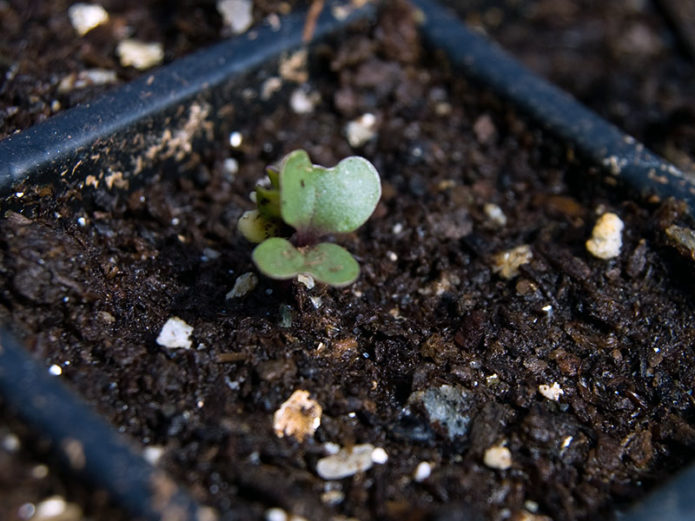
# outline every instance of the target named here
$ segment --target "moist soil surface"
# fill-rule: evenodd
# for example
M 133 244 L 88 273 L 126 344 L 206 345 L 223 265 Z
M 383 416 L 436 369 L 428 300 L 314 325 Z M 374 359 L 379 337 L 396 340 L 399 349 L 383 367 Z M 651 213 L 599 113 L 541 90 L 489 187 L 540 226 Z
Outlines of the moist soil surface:
M 592 0 L 527 0 L 516 2 L 478 0 L 461 2 L 455 0 L 449 3 L 469 24 L 484 31 L 530 68 L 574 95 L 579 100 L 684 170 L 695 172 L 694 128 L 695 122 L 695 54 L 679 40 L 660 7 L 666 4 L 677 4 L 669 0 L 622 0 L 611 2 Z M 692 21 L 683 16 L 680 30 L 693 33 Z
M 25 129 L 67 108 L 86 102 L 115 85 L 129 81 L 144 72 L 133 67 L 122 65 L 117 54 L 118 42 L 128 38 L 162 45 L 163 64 L 232 35 L 232 31 L 225 23 L 215 1 L 180 0 L 175 2 L 152 0 L 105 0 L 98 2 L 110 15 L 107 22 L 80 36 L 71 23 L 68 11 L 75 1 L 58 0 L 49 2 L 0 2 L 0 97 L 0 138 Z M 275 22 L 278 16 L 306 6 L 304 1 L 253 0 L 253 25 Z M 100 85 L 79 75 L 94 70 L 110 71 L 115 74 L 107 83 Z
M 250 104 L 229 124 L 244 137 L 235 149 L 226 140 L 204 154 L 190 176 L 162 175 L 157 182 L 128 194 L 51 193 L 45 189 L 26 190 L 22 213 L 9 213 L 0 224 L 0 315 L 47 366 L 59 366 L 63 378 L 138 446 L 163 449 L 159 464 L 203 502 L 242 519 L 260 519 L 273 507 L 311 519 L 530 519 L 538 521 L 609 518 L 690 461 L 695 447 L 691 390 L 695 379 L 692 262 L 668 241 L 665 231 L 670 225 L 693 226 L 681 205 L 672 201 L 644 206 L 604 189 L 592 167 L 570 158 L 567 149 L 520 118 L 511 108 L 452 74 L 443 59 L 422 50 L 410 10 L 393 5 L 375 26 L 359 26 L 336 42 L 315 47 L 308 84 L 301 87 L 314 104 L 311 113 L 296 114 L 290 107 L 295 85 L 286 85 L 267 105 Z M 227 298 L 239 275 L 256 272 L 249 256 L 253 247 L 236 233 L 236 219 L 253 205 L 247 197 L 268 166 L 293 149 L 306 148 L 315 163 L 329 166 L 356 152 L 370 159 L 382 174 L 383 197 L 373 216 L 357 233 L 331 238 L 355 254 L 363 269 L 355 285 L 341 289 L 263 278 L 247 294 Z M 275 434 L 273 415 L 295 390 L 305 390 L 322 408 L 320 428 L 303 440 Z M 333 450 L 367 443 L 384 450 L 389 459 L 344 479 L 324 480 L 316 464 Z M 614 211 L 624 222 L 620 255 L 607 261 L 592 257 L 585 244 L 599 215 Z M 169 349 L 156 342 L 164 323 L 177 316 L 193 327 L 192 349 Z M 366 112 L 376 116 L 375 136 L 356 150 L 347 143 L 345 125 Z M 527 262 L 506 275 L 498 254 L 526 245 Z M 111 511 L 93 498 L 82 505 L 91 516 L 108 520 Z M 80 502 L 84 491 L 67 489 L 68 498 Z M 422 462 L 429 464 L 430 474 L 414 474 Z M 228 158 L 236 159 L 238 171 L 223 166 Z

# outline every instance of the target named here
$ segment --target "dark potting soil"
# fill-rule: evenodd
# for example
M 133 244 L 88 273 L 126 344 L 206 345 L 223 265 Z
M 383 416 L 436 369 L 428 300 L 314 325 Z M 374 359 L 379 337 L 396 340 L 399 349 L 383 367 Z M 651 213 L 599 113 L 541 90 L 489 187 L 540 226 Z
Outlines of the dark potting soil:
M 32 1 L 0 2 L 0 128 L 0 139 L 19 130 L 23 130 L 62 110 L 88 101 L 106 90 L 139 76 L 143 71 L 121 64 L 116 52 L 117 44 L 125 38 L 135 38 L 142 41 L 161 44 L 164 52 L 163 64 L 229 36 L 231 32 L 224 24 L 216 1 L 181 0 L 177 1 L 137 0 L 120 1 L 106 0 L 98 2 L 109 14 L 109 21 L 80 37 L 70 22 L 68 10 L 76 1 L 57 0 L 49 2 Z M 254 0 L 253 5 L 254 26 L 271 16 L 276 17 L 307 5 L 303 0 Z M 104 85 L 97 85 L 88 79 L 80 78 L 79 74 L 96 69 L 115 72 L 115 78 Z
M 467 0 L 447 3 L 472 25 L 481 28 L 530 68 L 574 95 L 583 103 L 686 171 L 695 172 L 695 56 L 685 53 L 658 7 L 664 0 L 626 0 L 607 2 L 592 0 L 525 0 L 517 2 Z
M 311 113 L 297 114 L 289 106 L 297 85 L 287 85 L 266 104 L 248 103 L 229 124 L 243 138 L 237 148 L 224 141 L 203 156 L 191 176 L 175 179 L 163 172 L 157 182 L 126 195 L 62 193 L 26 188 L 22 214 L 9 213 L 0 226 L 0 318 L 15 327 L 36 357 L 60 368 L 61 376 L 125 434 L 142 446 L 164 450 L 158 463 L 202 501 L 246 519 L 259 519 L 273 506 L 310 519 L 523 519 L 536 521 L 608 518 L 692 459 L 695 437 L 692 418 L 695 344 L 692 262 L 669 244 L 664 231 L 671 225 L 693 226 L 680 204 L 671 201 L 649 206 L 619 199 L 600 184 L 594 170 L 491 96 L 451 74 L 445 61 L 422 50 L 409 10 L 393 5 L 375 27 L 360 26 L 336 43 L 317 46 L 304 95 L 320 95 Z M 376 116 L 376 136 L 356 151 L 373 161 L 382 175 L 384 195 L 373 217 L 356 233 L 334 239 L 356 254 L 363 270 L 355 285 L 342 289 L 265 279 L 241 297 L 225 298 L 240 275 L 255 271 L 250 259 L 251 246 L 235 232 L 237 218 L 253 204 L 246 198 L 267 166 L 295 148 L 304 147 L 316 163 L 331 165 L 354 152 L 344 136 L 345 125 L 366 112 Z M 275 435 L 272 416 L 295 390 L 307 390 L 323 409 L 320 428 L 303 442 Z M 322 480 L 315 467 L 331 448 L 367 443 L 385 450 L 389 460 L 341 481 Z M 619 258 L 595 259 L 584 246 L 599 215 L 607 211 L 617 213 L 625 224 Z M 175 315 L 193 327 L 193 349 L 165 349 L 156 340 L 165 322 Z M 526 244 L 533 257 L 507 280 L 496 270 L 496 254 Z M 222 166 L 230 156 L 238 162 L 238 173 Z M 430 465 L 430 475 L 414 473 L 423 461 Z

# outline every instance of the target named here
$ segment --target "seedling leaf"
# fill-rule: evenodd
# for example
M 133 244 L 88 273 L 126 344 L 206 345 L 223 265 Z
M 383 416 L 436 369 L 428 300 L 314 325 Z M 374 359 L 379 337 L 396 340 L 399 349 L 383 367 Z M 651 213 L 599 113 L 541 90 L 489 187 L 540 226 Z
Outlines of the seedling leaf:
M 304 255 L 287 240 L 279 237 L 273 237 L 266 240 L 256 247 L 252 254 L 252 259 L 260 271 L 266 276 L 277 279 L 288 279 L 292 278 L 302 271 L 305 261 Z
M 305 253 L 306 263 L 305 268 L 310 268 L 305 271 L 314 277 L 315 280 L 329 284 L 333 286 L 340 287 L 348 285 L 355 281 L 359 274 L 359 265 L 352 255 L 344 248 L 336 244 L 324 242 L 307 249 Z
M 309 230 L 320 235 L 327 233 L 350 233 L 363 224 L 373 212 L 381 195 L 381 187 L 378 173 L 372 164 L 364 158 L 354 156 L 341 160 L 333 169 L 311 164 L 308 154 L 303 150 L 296 150 L 284 158 L 280 172 L 281 214 L 284 221 L 301 232 Z
M 258 210 L 250 210 L 245 212 L 240 218 L 237 224 L 238 231 L 250 242 L 259 243 L 276 234 L 278 227 L 277 222 L 262 216 Z
M 296 248 L 287 240 L 280 238 L 270 238 L 265 241 L 255 248 L 252 255 L 253 261 L 261 272 L 267 276 L 277 279 L 289 279 L 301 273 L 310 274 L 315 280 L 339 287 L 351 284 L 359 274 L 359 265 L 349 252 L 336 244 L 328 243 L 321 243 L 312 247 Z
M 280 171 L 278 165 L 271 165 L 266 168 L 266 172 L 270 180 L 272 188 L 277 189 L 279 188 L 279 173 Z
M 381 186 L 378 172 L 370 162 L 363 158 L 354 156 L 341 160 L 333 169 L 311 164 L 309 156 L 304 150 L 295 150 L 283 158 L 278 164 L 267 168 L 271 186 L 257 186 L 253 197 L 258 207 L 254 210 L 245 212 L 239 220 L 237 229 L 250 241 L 260 243 L 253 251 L 253 261 L 263 274 L 275 279 L 288 279 L 300 274 L 310 274 L 315 280 L 339 287 L 352 283 L 359 276 L 359 264 L 346 249 L 332 243 L 315 244 L 321 236 L 333 233 L 349 233 L 361 226 L 373 212 L 381 195 Z M 291 238 L 293 242 L 275 235 L 286 235 L 285 223 L 297 231 Z
M 278 189 L 270 189 L 259 186 L 257 186 L 255 190 L 256 194 L 256 202 L 259 213 L 263 216 L 270 219 L 281 219 L 280 204 L 280 194 Z

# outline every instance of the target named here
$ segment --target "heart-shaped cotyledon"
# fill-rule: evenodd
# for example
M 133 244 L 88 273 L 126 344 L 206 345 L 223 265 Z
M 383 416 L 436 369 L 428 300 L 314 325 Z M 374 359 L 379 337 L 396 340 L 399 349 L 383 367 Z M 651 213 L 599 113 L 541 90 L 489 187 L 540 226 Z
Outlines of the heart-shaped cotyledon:
M 252 256 L 254 262 L 260 271 L 267 276 L 278 279 L 289 279 L 301 274 L 311 275 L 316 281 L 323 282 L 338 287 L 349 285 L 359 276 L 359 265 L 350 253 L 339 245 L 324 242 L 316 245 L 297 248 L 286 239 L 274 237 L 266 240 L 254 249 Z
M 301 233 L 307 231 L 318 236 L 328 233 L 349 233 L 360 227 L 372 214 L 381 196 L 381 187 L 379 175 L 375 167 L 366 159 L 356 156 L 345 158 L 334 167 L 328 168 L 312 164 L 307 153 L 303 150 L 296 150 L 285 157 L 281 164 L 279 179 L 280 201 L 280 211 L 282 219 Z

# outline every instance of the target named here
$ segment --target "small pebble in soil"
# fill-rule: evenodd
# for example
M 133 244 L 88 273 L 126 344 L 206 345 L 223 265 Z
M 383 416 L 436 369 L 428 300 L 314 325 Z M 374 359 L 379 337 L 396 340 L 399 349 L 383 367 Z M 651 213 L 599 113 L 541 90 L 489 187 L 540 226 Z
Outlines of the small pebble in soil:
M 302 284 L 309 290 L 313 289 L 315 286 L 315 282 L 312 276 L 311 275 L 303 274 L 298 274 L 297 277 L 298 282 Z
M 493 264 L 492 269 L 494 273 L 498 274 L 503 278 L 508 280 L 516 277 L 519 273 L 519 267 L 530 262 L 533 258 L 533 254 L 529 245 L 525 244 L 498 253 L 493 256 Z
M 432 470 L 432 466 L 429 462 L 423 461 L 418 464 L 413 475 L 413 479 L 417 482 L 422 482 L 429 478 L 431 474 Z
M 484 144 L 488 144 L 493 142 L 497 134 L 497 129 L 489 114 L 482 114 L 475 122 L 473 128 L 474 132 L 479 143 Z
M 273 32 L 279 31 L 282 26 L 282 21 L 280 17 L 277 13 L 271 13 L 265 18 L 265 22 L 272 28 Z
M 307 65 L 308 53 L 306 49 L 301 49 L 281 60 L 279 67 L 279 74 L 284 80 L 304 84 L 308 79 Z
M 49 470 L 48 466 L 43 464 L 35 465 L 31 470 L 31 476 L 35 479 L 42 479 L 46 478 L 49 474 Z
M 310 393 L 305 390 L 296 390 L 280 407 L 274 414 L 273 421 L 275 434 L 279 437 L 292 437 L 301 442 L 307 438 L 313 436 L 321 422 L 322 408 L 318 402 L 310 398 Z
M 224 25 L 230 28 L 233 34 L 241 34 L 248 30 L 252 24 L 253 20 L 253 4 L 251 0 L 218 0 L 217 5 L 217 9 L 223 19 Z
M 558 401 L 560 397 L 564 392 L 563 390 L 557 382 L 554 382 L 552 385 L 542 384 L 538 386 L 538 390 L 541 395 L 548 399 L 552 401 Z
M 593 255 L 598 258 L 606 260 L 619 256 L 622 245 L 622 231 L 624 227 L 623 221 L 615 213 L 607 212 L 602 215 L 597 221 L 592 231 L 592 237 L 586 241 L 586 249 Z
M 160 64 L 163 61 L 164 53 L 162 44 L 158 42 L 144 42 L 133 39 L 126 39 L 119 42 L 116 52 L 120 60 L 121 65 L 125 67 L 131 66 L 139 70 L 145 70 Z
M 240 147 L 243 141 L 243 136 L 240 132 L 236 131 L 230 133 L 229 138 L 229 143 L 231 147 L 236 148 Z
M 384 450 L 380 448 L 376 448 L 371 444 L 368 443 L 364 444 L 355 445 L 351 448 L 342 448 L 336 453 L 320 459 L 317 464 L 316 470 L 318 474 L 322 479 L 331 480 L 341 479 L 352 476 L 359 472 L 364 472 L 370 469 L 374 463 L 380 464 L 385 462 L 388 458 Z
M 50 374 L 56 376 L 60 376 L 62 373 L 62 369 L 59 365 L 55 364 L 54 364 L 50 366 L 49 371 Z
M 552 305 L 548 304 L 546 305 L 544 305 L 541 309 L 546 315 L 549 319 L 550 318 L 553 316 L 553 309 Z
M 8 433 L 3 437 L 1 445 L 3 450 L 10 452 L 16 452 L 20 448 L 21 444 L 19 438 L 13 433 Z
M 259 280 L 257 275 L 252 272 L 248 272 L 241 275 L 237 278 L 233 287 L 225 296 L 226 300 L 229 300 L 235 298 L 240 298 L 251 292 L 258 284 Z
M 492 386 L 497 385 L 500 383 L 500 379 L 498 374 L 495 373 L 486 377 L 486 382 L 488 386 Z
M 79 36 L 83 36 L 88 32 L 98 26 L 107 22 L 109 18 L 108 12 L 100 5 L 96 4 L 76 3 L 71 6 L 68 10 L 68 15 L 71 23 Z
M 350 7 L 348 6 L 334 5 L 336 6 L 331 6 L 331 13 L 335 19 L 343 21 L 345 19 L 350 15 L 351 11 Z
M 341 448 L 339 444 L 332 442 L 327 442 L 323 444 L 323 446 L 324 452 L 328 455 L 333 455 L 338 454 L 339 451 L 340 453 Z
M 265 80 L 261 88 L 261 100 L 265 101 L 269 100 L 275 93 L 281 89 L 283 84 L 282 79 L 276 76 L 274 76 Z
M 507 224 L 507 220 L 506 216 L 503 211 L 498 205 L 492 203 L 488 203 L 484 205 L 484 211 L 489 220 L 494 224 L 498 226 L 503 227 Z
M 307 92 L 306 88 L 299 87 L 293 91 L 290 97 L 290 106 L 294 113 L 299 114 L 310 114 L 314 111 L 316 104 L 320 101 L 320 96 L 315 92 Z
M 315 309 L 319 309 L 321 307 L 322 303 L 323 302 L 321 297 L 317 296 L 313 296 L 309 298 L 313 305 Z
M 271 508 L 265 512 L 265 521 L 308 521 L 305 517 L 289 513 L 284 510 L 280 508 Z
M 539 504 L 534 501 L 530 500 L 526 500 L 524 503 L 524 507 L 528 512 L 533 513 L 537 513 L 539 508 Z
M 279 327 L 284 328 L 289 328 L 292 326 L 293 314 L 291 306 L 285 304 L 281 304 L 279 308 L 279 314 L 280 318 L 279 323 Z
M 437 102 L 434 107 L 436 115 L 442 116 L 446 116 L 450 115 L 454 107 L 448 102 L 442 101 L 444 102 Z
M 289 516 L 283 509 L 277 508 L 271 508 L 266 511 L 264 517 L 266 521 L 287 521 Z
M 48 476 L 49 472 L 50 472 L 47 465 L 40 464 L 31 469 L 31 477 L 35 479 L 43 479 Z
M 485 465 L 491 468 L 499 470 L 505 470 L 510 468 L 512 464 L 512 456 L 510 451 L 507 447 L 501 446 L 492 446 L 485 450 L 483 461 Z
M 352 148 L 357 148 L 361 147 L 376 136 L 376 131 L 377 121 L 375 116 L 371 113 L 367 113 L 354 120 L 347 123 L 345 127 L 345 132 L 348 142 Z
M 82 513 L 81 509 L 77 504 L 67 502 L 62 496 L 52 496 L 43 500 L 37 506 L 31 521 L 79 521 L 82 517 Z
M 533 513 L 526 511 L 522 511 L 518 513 L 513 516 L 514 521 L 552 521 L 552 518 L 546 516 Z
M 460 387 L 445 384 L 438 387 L 432 387 L 412 393 L 408 399 L 408 409 L 418 407 L 424 409 L 430 423 L 444 430 L 447 436 L 451 439 L 467 434 L 471 418 L 469 414 L 472 406 L 470 393 Z
M 192 345 L 192 342 L 190 337 L 193 331 L 193 327 L 189 325 L 184 321 L 177 317 L 170 317 L 162 328 L 156 340 L 159 345 L 169 348 L 179 348 L 190 349 Z
M 203 261 L 214 260 L 220 257 L 221 253 L 218 251 L 214 249 L 207 247 L 203 249 L 201 259 Z
M 155 466 L 161 458 L 164 452 L 164 448 L 160 446 L 153 446 L 155 445 L 146 447 L 143 451 L 143 456 L 146 461 Z
M 373 450 L 371 455 L 372 461 L 377 464 L 385 464 L 388 460 L 388 453 L 382 448 L 378 447 Z
M 693 260 L 695 260 L 695 231 L 689 228 L 674 225 L 670 225 L 665 231 L 668 241 L 672 245 L 678 250 L 680 254 Z
M 76 89 L 81 89 L 87 87 L 105 85 L 116 83 L 117 76 L 115 71 L 106 69 L 95 68 L 69 74 L 61 79 L 58 85 L 58 92 L 64 94 Z
M 32 519 L 36 511 L 36 507 L 31 503 L 23 503 L 17 510 L 16 514 L 18 519 L 23 520 L 23 521 Z
M 225 178 L 229 181 L 234 181 L 234 176 L 238 173 L 239 169 L 239 165 L 238 161 L 234 158 L 226 158 L 223 163 L 223 167 Z
M 321 494 L 321 501 L 328 505 L 337 505 L 343 502 L 345 498 L 345 494 L 340 490 L 335 490 L 331 489 L 326 491 Z

